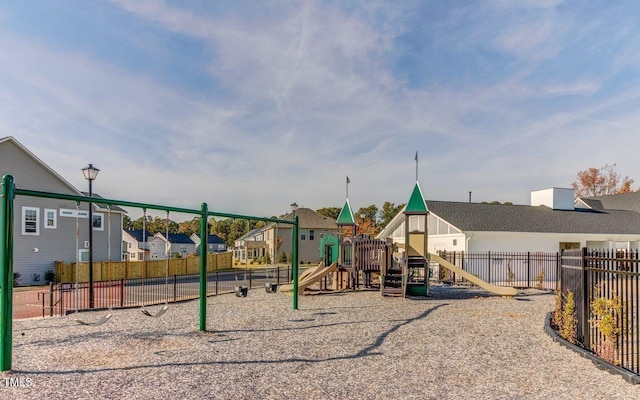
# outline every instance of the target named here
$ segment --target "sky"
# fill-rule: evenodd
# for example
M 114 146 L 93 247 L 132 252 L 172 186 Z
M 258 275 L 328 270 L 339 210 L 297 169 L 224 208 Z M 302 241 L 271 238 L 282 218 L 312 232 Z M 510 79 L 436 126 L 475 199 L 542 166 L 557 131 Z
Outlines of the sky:
M 640 121 L 640 1 L 491 0 L 465 1 L 209 1 L 205 0 L 7 1 L 0 4 L 0 137 L 13 136 L 78 189 L 87 190 L 81 169 L 90 162 L 101 170 L 93 190 L 107 198 L 199 209 L 207 201 L 210 210 L 258 216 L 279 215 L 289 211 L 291 202 L 314 209 L 344 204 L 346 175 L 350 178 L 349 197 L 353 209 L 389 201 L 399 204 L 408 200 L 416 180 L 415 152 L 419 154 L 418 179 L 427 200 L 465 201 L 496 201 L 529 204 L 531 190 L 570 186 L 579 170 L 615 163 L 617 172 L 640 181 L 637 156 Z

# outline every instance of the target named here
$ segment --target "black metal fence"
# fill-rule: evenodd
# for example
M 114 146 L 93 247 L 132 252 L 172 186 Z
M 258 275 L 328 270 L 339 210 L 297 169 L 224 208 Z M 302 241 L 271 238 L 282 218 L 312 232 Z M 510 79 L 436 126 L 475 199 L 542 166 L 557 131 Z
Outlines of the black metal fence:
M 175 275 L 164 277 L 125 279 L 110 281 L 100 281 L 94 283 L 94 308 L 99 309 L 138 307 L 195 299 L 199 297 L 199 274 L 191 275 Z M 270 268 L 248 269 L 229 271 L 217 271 L 207 274 L 207 296 L 234 292 L 235 286 L 245 286 L 251 289 L 264 289 L 266 283 L 284 284 L 292 281 L 291 266 L 278 266 Z M 49 291 L 39 293 L 38 298 L 41 303 L 43 317 L 63 315 L 76 310 L 85 310 L 89 308 L 89 283 L 78 283 L 77 289 L 75 283 L 52 284 Z M 305 271 L 306 267 L 299 267 L 299 274 Z
M 562 253 L 561 287 L 563 294 L 574 293 L 577 321 L 577 339 L 580 345 L 606 360 L 616 365 L 640 375 L 640 260 L 638 251 L 614 250 L 585 250 Z
M 560 253 L 528 252 L 440 252 L 440 256 L 455 265 L 489 283 L 500 286 L 508 286 L 522 288 L 534 288 L 555 290 L 557 288 L 558 274 L 560 266 Z M 441 281 L 460 283 L 465 281 L 463 277 L 450 271 L 441 270 L 438 277 Z

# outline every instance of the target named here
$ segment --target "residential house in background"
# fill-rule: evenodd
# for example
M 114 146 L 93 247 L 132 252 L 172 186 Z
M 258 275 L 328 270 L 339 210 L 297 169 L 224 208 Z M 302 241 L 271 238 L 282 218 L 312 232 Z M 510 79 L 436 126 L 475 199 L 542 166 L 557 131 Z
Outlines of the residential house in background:
M 156 233 L 149 241 L 149 249 L 150 259 L 163 259 L 167 257 L 174 258 L 178 257 L 182 258 L 196 253 L 195 244 L 190 238 L 189 236 L 183 233 L 169 233 L 168 237 L 163 233 Z
M 16 282 L 21 285 L 43 284 L 46 271 L 55 271 L 55 261 L 75 262 L 77 256 L 82 261 L 87 261 L 89 252 L 89 236 L 88 203 L 82 203 L 77 209 L 75 201 L 70 201 L 22 196 L 16 196 L 14 203 L 15 214 L 14 221 L 14 271 L 20 275 Z M 11 174 L 18 188 L 81 196 L 81 192 L 24 146 L 12 137 L 0 138 L 0 175 Z M 107 206 L 93 203 L 94 220 L 91 225 L 93 230 L 93 258 L 97 261 L 108 259 L 108 227 L 111 223 L 111 259 L 120 261 L 122 252 L 122 217 L 124 210 L 112 207 L 110 221 L 105 220 L 109 214 Z M 78 252 L 76 254 L 76 218 L 79 226 Z M 83 166 L 78 166 L 79 175 Z
M 226 242 L 218 236 L 214 234 L 207 235 L 207 253 L 214 253 L 225 252 L 227 249 Z M 199 254 L 200 243 L 201 241 L 198 235 L 194 233 L 189 238 L 194 242 L 196 249 L 196 253 Z
M 143 230 L 139 229 L 140 230 L 123 230 L 123 254 L 122 261 L 140 261 L 149 258 L 148 241 L 153 236 L 148 232 L 143 235 Z
M 292 246 L 292 225 L 270 223 L 262 228 L 254 230 L 235 241 L 235 247 L 234 258 L 238 261 L 244 262 L 245 246 L 254 248 L 248 250 L 249 260 L 256 257 L 263 257 L 268 254 L 271 261 L 279 262 L 282 253 L 290 261 Z M 334 220 L 308 208 L 300 207 L 295 211 L 299 224 L 299 239 L 298 258 L 301 263 L 315 263 L 321 261 L 320 246 L 320 236 L 337 233 L 337 226 Z M 292 221 L 295 213 L 292 212 L 280 218 Z
M 235 240 L 234 243 L 233 258 L 238 262 L 244 263 L 248 261 L 259 260 L 267 254 L 267 249 L 264 232 L 264 228 L 258 228 L 249 231 L 249 232 Z

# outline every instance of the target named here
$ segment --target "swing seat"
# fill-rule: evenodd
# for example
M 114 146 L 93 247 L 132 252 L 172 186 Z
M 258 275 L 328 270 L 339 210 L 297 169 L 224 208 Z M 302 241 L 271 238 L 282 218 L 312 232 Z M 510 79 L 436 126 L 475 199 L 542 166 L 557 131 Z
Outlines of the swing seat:
M 162 309 L 161 309 L 155 314 L 153 314 L 147 310 L 143 308 L 141 311 L 145 316 L 156 318 L 161 316 L 168 311 L 169 308 L 168 305 L 164 305 Z
M 265 291 L 268 293 L 276 293 L 278 285 L 275 283 L 271 283 L 267 282 L 266 284 L 265 282 Z
M 112 314 L 107 314 L 97 321 L 93 322 L 88 322 L 78 319 L 74 320 L 81 325 L 92 326 L 98 326 L 103 324 L 109 320 L 112 316 Z
M 234 289 L 234 290 L 236 297 L 247 297 L 248 292 L 248 288 L 245 286 L 236 286 Z

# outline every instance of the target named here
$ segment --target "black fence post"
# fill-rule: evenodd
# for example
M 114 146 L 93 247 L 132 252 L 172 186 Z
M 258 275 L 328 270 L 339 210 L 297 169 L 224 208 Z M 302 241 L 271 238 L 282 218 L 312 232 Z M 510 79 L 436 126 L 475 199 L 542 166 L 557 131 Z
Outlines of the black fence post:
M 252 269 L 249 269 L 249 288 L 252 288 Z
M 530 265 L 531 267 L 531 261 L 530 252 L 527 252 L 527 288 L 529 288 L 531 287 L 530 282 L 530 278 L 531 270 Z
M 588 275 L 588 269 L 587 271 L 588 263 L 587 258 L 588 254 L 586 246 L 582 250 L 582 284 L 583 290 L 582 313 L 582 321 L 579 322 L 582 324 L 583 337 L 584 335 L 583 343 L 584 347 L 588 349 L 590 348 L 590 331 L 589 324 L 590 302 L 590 291 Z
M 219 275 L 217 266 L 216 265 L 215 276 L 215 295 L 218 295 Z
M 177 298 L 177 275 L 174 274 L 173 279 L 173 301 L 175 302 Z
M 280 268 L 278 265 L 276 268 L 277 273 L 276 271 L 277 277 L 277 284 L 279 287 L 280 283 Z
M 49 304 L 50 311 L 49 313 L 51 318 L 53 316 L 54 312 L 54 286 L 53 282 L 50 282 L 49 285 Z
M 489 250 L 488 255 L 488 278 L 487 282 L 490 283 L 491 283 L 491 253 Z
M 555 290 L 560 292 L 561 294 L 562 292 L 562 257 L 564 250 L 559 251 L 561 252 L 556 252 L 556 286 Z
M 124 305 L 124 278 L 121 278 L 120 281 L 120 307 L 123 307 Z

